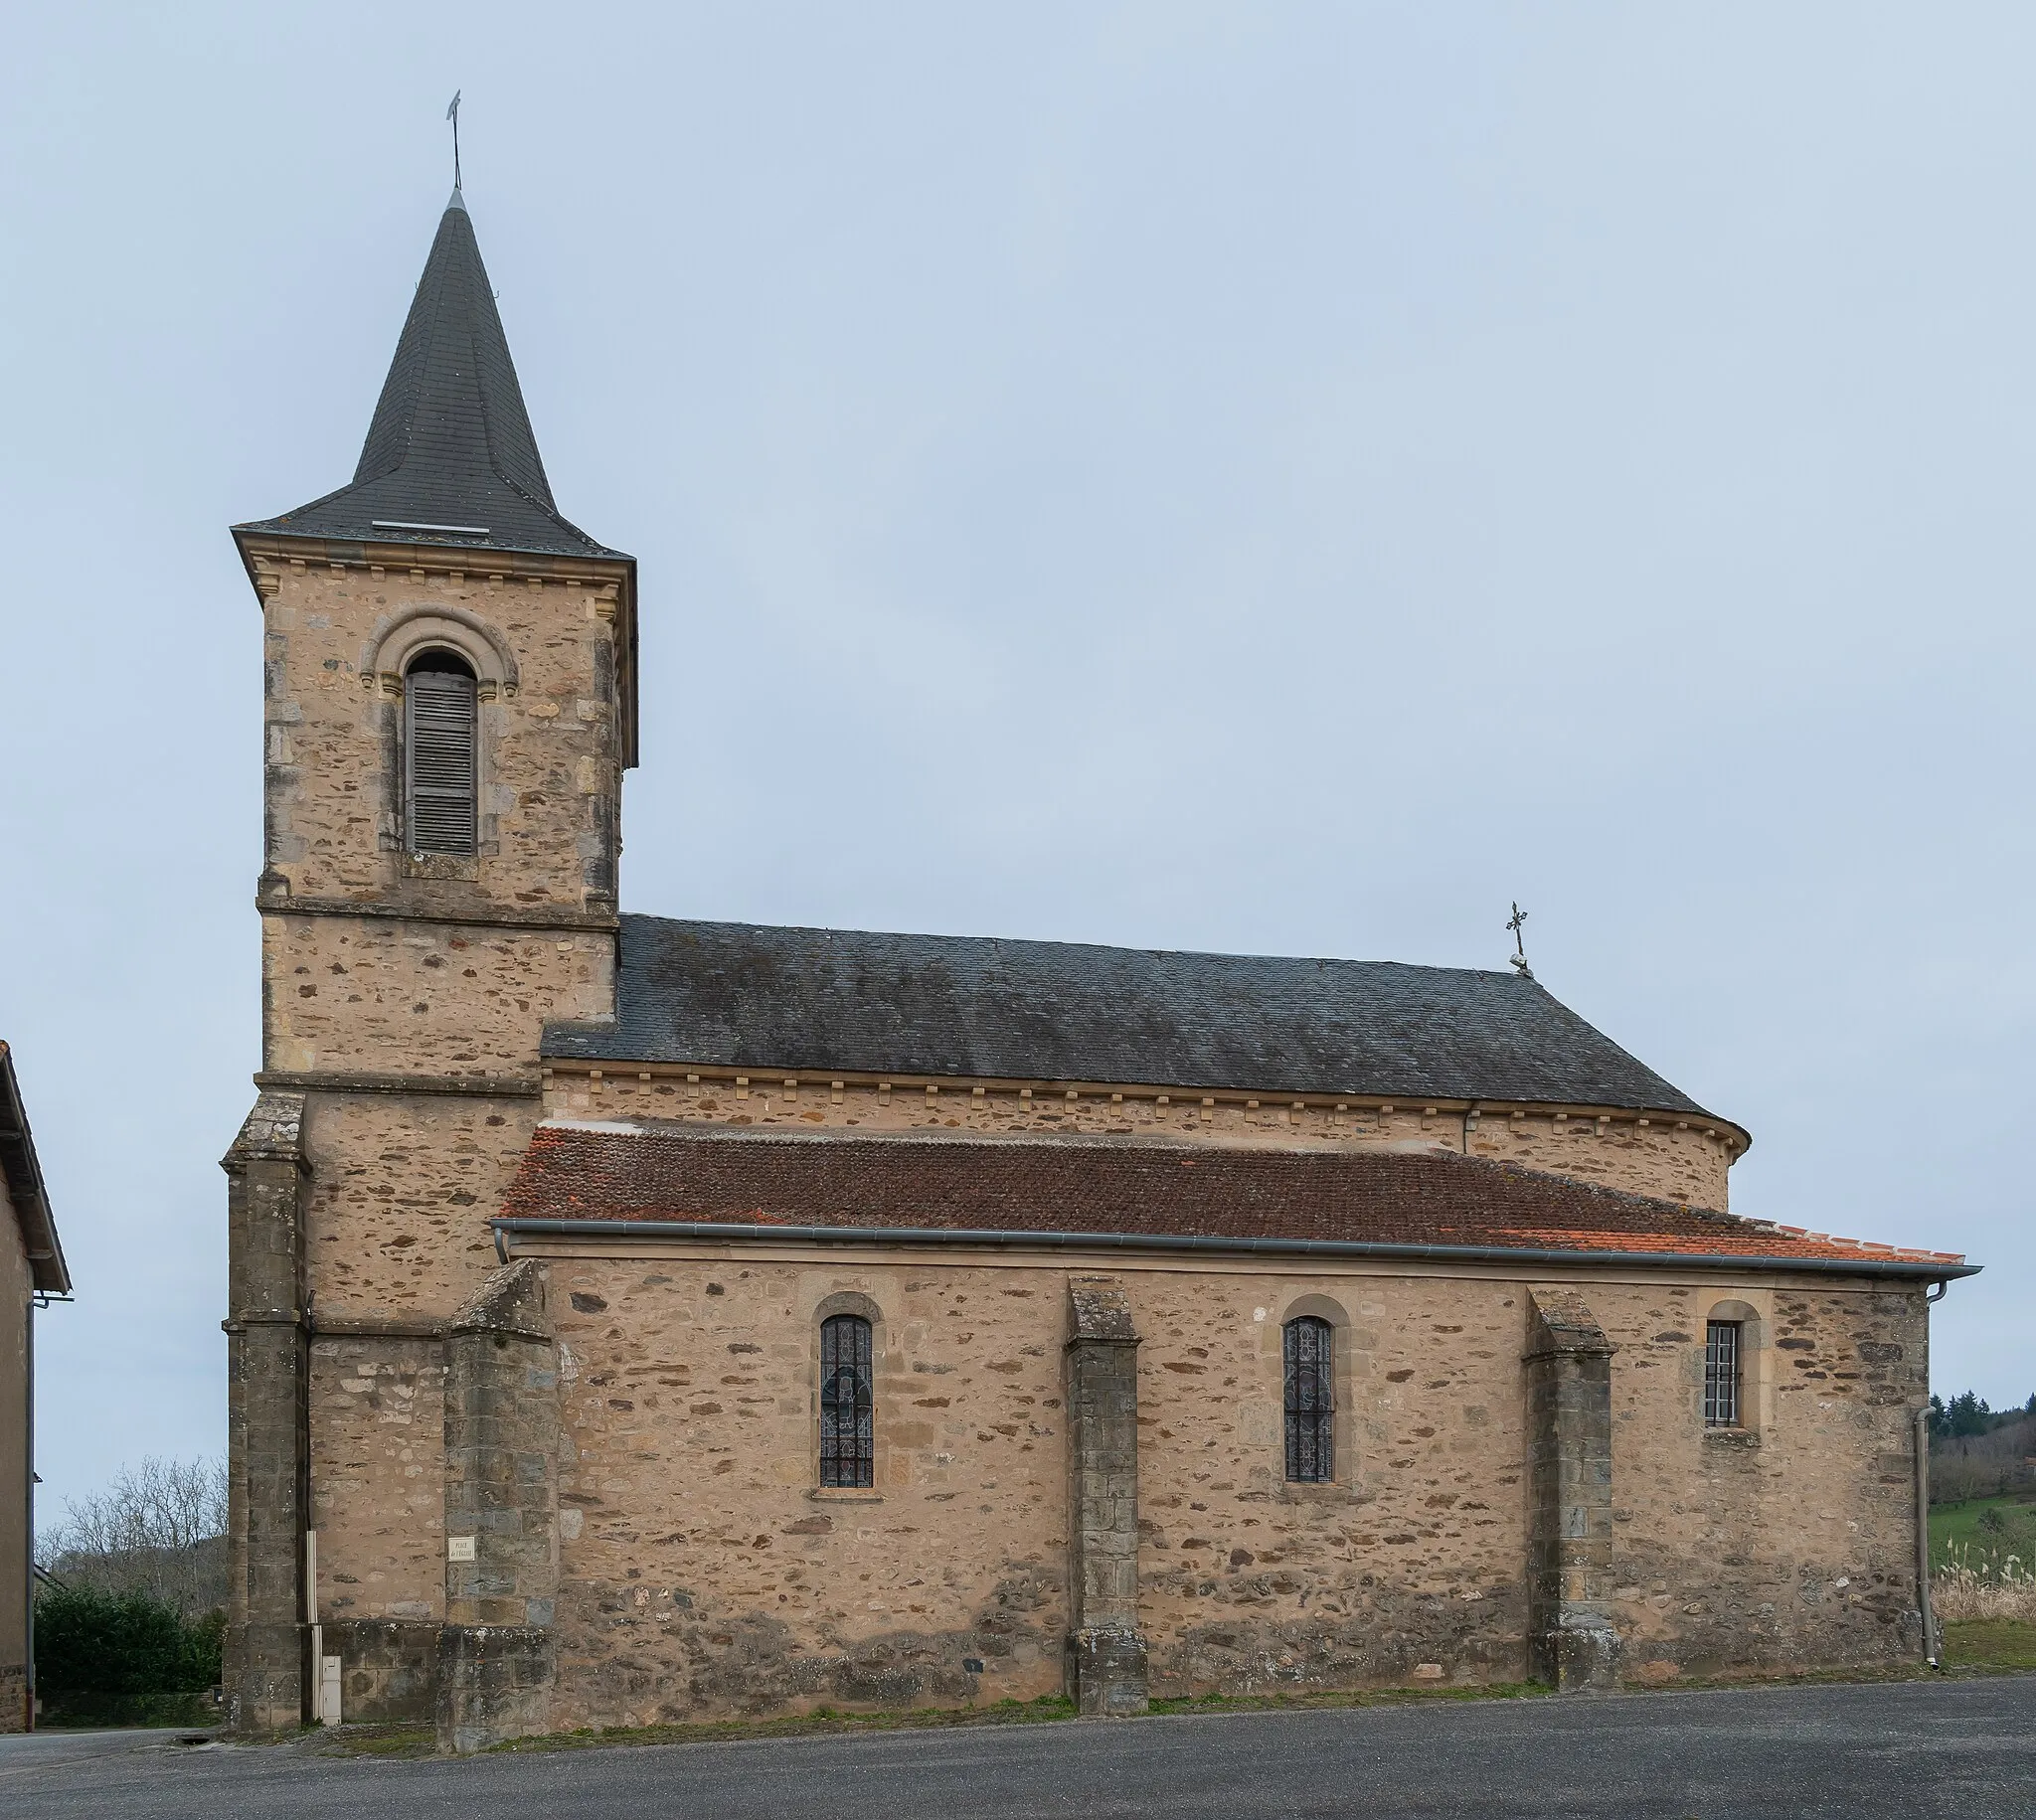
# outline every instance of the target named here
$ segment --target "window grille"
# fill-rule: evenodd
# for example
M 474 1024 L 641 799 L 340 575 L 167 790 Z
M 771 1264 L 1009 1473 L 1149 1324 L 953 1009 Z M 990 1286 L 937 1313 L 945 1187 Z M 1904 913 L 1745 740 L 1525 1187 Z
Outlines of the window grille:
M 1741 1323 L 1726 1321 L 1708 1322 L 1705 1362 L 1704 1422 L 1707 1427 L 1737 1427 L 1741 1425 Z
M 1329 1482 L 1334 1476 L 1332 1424 L 1334 1407 L 1331 1324 L 1320 1317 L 1301 1316 L 1285 1324 L 1284 1334 L 1285 1478 L 1290 1482 Z
M 843 1313 L 824 1320 L 821 1330 L 820 1480 L 822 1487 L 869 1487 L 873 1485 L 873 1404 L 871 1384 L 872 1330 L 869 1320 Z
M 407 841 L 411 852 L 471 855 L 477 848 L 477 703 L 475 678 L 455 658 L 432 653 L 408 673 L 405 689 L 406 721 Z

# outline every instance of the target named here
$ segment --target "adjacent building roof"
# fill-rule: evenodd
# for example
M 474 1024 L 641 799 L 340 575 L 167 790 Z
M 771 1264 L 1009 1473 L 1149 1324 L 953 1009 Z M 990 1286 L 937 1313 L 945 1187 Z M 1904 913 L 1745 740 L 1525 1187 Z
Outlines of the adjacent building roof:
M 438 227 L 351 484 L 280 517 L 239 526 L 236 531 L 626 559 L 604 548 L 558 514 L 473 230 L 459 191 L 455 189 Z
M 921 1242 L 1003 1241 L 1220 1245 L 1276 1252 L 1310 1249 L 1390 1255 L 1468 1255 L 1707 1262 L 1940 1278 L 1971 1273 L 1958 1254 L 1909 1250 L 1811 1234 L 1607 1189 L 1477 1158 L 1356 1150 L 1247 1150 L 1139 1139 L 751 1134 L 667 1122 L 547 1121 L 534 1134 L 496 1224 L 509 1232 L 684 1227 L 726 1236 L 868 1234 Z
M 0 1182 L 4 1184 L 30 1267 L 31 1279 L 38 1294 L 68 1295 L 72 1285 L 19 1088 L 9 1046 L 0 1040 Z
M 1343 960 L 1249 957 L 1051 942 L 763 926 L 626 915 L 621 921 L 616 1021 L 611 1025 L 549 1025 L 542 1043 L 546 1056 L 802 1071 L 1361 1094 L 1395 1098 L 1519 1101 L 1710 1114 L 1532 981 L 1509 973 Z

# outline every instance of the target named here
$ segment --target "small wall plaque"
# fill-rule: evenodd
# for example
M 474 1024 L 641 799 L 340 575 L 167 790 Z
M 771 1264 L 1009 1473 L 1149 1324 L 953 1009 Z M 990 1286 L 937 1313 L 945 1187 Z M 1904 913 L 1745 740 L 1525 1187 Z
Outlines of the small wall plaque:
M 452 1562 L 473 1562 L 476 1558 L 476 1538 L 472 1535 L 459 1535 L 447 1537 L 447 1561 Z

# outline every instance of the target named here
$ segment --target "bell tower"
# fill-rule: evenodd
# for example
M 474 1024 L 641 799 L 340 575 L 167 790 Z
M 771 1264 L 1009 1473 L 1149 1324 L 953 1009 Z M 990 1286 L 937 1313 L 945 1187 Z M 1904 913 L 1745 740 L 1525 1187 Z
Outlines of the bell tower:
M 235 538 L 266 613 L 267 729 L 263 905 L 347 904 L 459 912 L 510 908 L 612 914 L 615 903 L 620 770 L 635 763 L 634 560 L 598 544 L 557 513 L 466 206 L 456 190 L 440 223 L 350 484 L 286 515 L 236 527 Z M 421 750 L 410 683 L 415 675 L 468 678 L 470 707 L 439 687 L 435 721 L 454 711 L 466 721 Z M 446 803 L 445 791 L 464 789 L 469 804 Z
M 263 617 L 264 834 L 256 895 L 262 949 L 262 1051 L 256 1105 L 229 1155 L 232 1545 L 235 1575 L 227 1671 L 235 1726 L 259 1733 L 308 1719 L 323 1665 L 358 1622 L 435 1629 L 443 1617 L 440 1496 L 436 1445 L 389 1458 L 388 1410 L 348 1387 L 398 1385 L 410 1420 L 424 1422 L 443 1380 L 442 1329 L 494 1259 L 486 1222 L 540 1114 L 539 1042 L 547 1020 L 612 1017 L 621 778 L 636 749 L 635 560 L 594 541 L 558 513 L 465 203 L 457 188 L 443 213 L 350 483 L 306 505 L 233 530 Z M 306 1538 L 341 1519 L 375 1558 L 343 1559 Z

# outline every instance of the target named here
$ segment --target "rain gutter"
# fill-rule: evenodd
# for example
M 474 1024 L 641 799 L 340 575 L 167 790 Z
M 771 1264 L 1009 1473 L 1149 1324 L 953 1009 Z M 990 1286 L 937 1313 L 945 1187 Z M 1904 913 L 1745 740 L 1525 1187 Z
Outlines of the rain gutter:
M 1775 1255 L 1593 1250 L 1559 1248 L 1106 1233 L 1027 1232 L 999 1229 L 804 1226 L 730 1223 L 500 1217 L 491 1220 L 499 1258 L 508 1261 L 507 1241 L 523 1237 L 638 1238 L 719 1242 L 995 1246 L 1000 1248 L 1097 1249 L 1282 1257 L 1287 1256 L 1415 1261 L 1611 1265 L 1741 1271 L 1759 1269 L 1838 1275 L 1909 1278 L 1942 1282 L 1978 1273 L 1979 1265 L 1897 1258 L 1789 1258 Z

